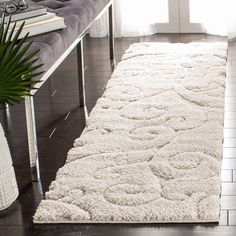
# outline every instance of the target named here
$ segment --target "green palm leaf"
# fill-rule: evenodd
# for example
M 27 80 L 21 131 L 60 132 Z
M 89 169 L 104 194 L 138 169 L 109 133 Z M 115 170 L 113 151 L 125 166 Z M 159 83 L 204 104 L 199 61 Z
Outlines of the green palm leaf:
M 8 104 L 12 105 L 16 103 L 20 103 L 24 98 L 26 96 L 30 96 L 30 90 L 34 89 L 34 85 L 41 81 L 31 80 L 35 77 L 43 73 L 44 72 L 38 71 L 42 64 L 38 65 L 34 64 L 39 60 L 36 58 L 38 51 L 27 53 L 31 46 L 32 42 L 27 42 L 28 34 L 21 39 L 19 37 L 21 33 L 24 26 L 24 22 L 15 33 L 16 25 L 15 23 L 11 30 L 9 30 L 11 20 L 11 16 L 5 25 L 5 21 L 4 16 L 2 22 L 0 25 L 0 109 L 4 109 L 7 103 Z

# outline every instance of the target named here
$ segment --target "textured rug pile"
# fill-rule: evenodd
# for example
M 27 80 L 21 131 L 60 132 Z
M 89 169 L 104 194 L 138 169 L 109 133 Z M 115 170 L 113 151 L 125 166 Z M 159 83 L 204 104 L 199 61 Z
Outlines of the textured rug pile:
M 193 222 L 217 222 L 219 218 L 220 168 L 222 153 L 223 130 L 225 69 L 227 48 L 227 43 L 202 43 L 180 44 L 158 43 L 142 43 L 132 45 L 127 51 L 118 65 L 109 82 L 103 97 L 99 99 L 88 120 L 86 128 L 81 137 L 76 140 L 73 148 L 69 151 L 66 164 L 58 172 L 55 180 L 46 194 L 46 199 L 41 202 L 34 216 L 34 223 L 116 223 Z

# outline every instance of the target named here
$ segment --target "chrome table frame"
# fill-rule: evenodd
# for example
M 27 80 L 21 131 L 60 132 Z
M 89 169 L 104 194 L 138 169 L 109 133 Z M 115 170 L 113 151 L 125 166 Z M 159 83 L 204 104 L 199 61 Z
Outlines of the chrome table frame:
M 114 26 L 114 19 L 113 21 L 114 13 L 114 9 L 113 0 L 111 0 L 108 4 L 103 10 L 86 28 L 77 38 L 70 46 L 61 56 L 42 77 L 40 83 L 35 86 L 38 90 L 47 80 L 58 67 L 76 46 L 77 48 L 77 56 L 78 72 L 79 94 L 80 107 L 85 107 L 86 103 L 85 99 L 84 78 L 84 68 L 83 45 L 83 38 L 87 31 L 90 27 L 92 23 L 100 17 L 107 11 L 109 15 L 109 38 L 110 54 L 110 58 L 113 62 L 114 58 L 114 36 L 113 32 Z M 28 140 L 29 156 L 30 160 L 31 176 L 32 181 L 40 181 L 40 172 L 38 150 L 37 143 L 36 124 L 35 120 L 34 101 L 34 96 L 37 90 L 32 90 L 31 93 L 32 96 L 25 97 L 25 105 L 26 119 Z

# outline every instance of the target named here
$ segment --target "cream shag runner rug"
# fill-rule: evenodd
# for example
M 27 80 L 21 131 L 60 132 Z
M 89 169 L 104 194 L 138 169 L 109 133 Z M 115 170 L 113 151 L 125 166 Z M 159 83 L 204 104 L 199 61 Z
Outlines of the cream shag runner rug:
M 108 84 L 103 97 L 99 99 L 89 118 L 84 133 L 75 141 L 74 146 L 68 153 L 67 163 L 58 171 L 56 179 L 51 185 L 49 190 L 46 194 L 46 199 L 41 202 L 34 217 L 34 223 L 109 223 L 196 222 L 217 222 L 219 218 L 220 168 L 222 152 L 225 71 L 227 44 L 223 43 L 202 43 L 180 44 L 158 43 L 143 43 L 132 45 L 127 51 Z

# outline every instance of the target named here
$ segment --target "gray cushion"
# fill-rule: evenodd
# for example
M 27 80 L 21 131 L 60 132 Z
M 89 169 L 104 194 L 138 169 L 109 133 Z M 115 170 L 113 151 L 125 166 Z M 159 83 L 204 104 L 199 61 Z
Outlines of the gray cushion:
M 65 51 L 71 44 L 86 28 L 99 14 L 111 0 L 32 0 L 38 4 L 43 5 L 48 7 L 48 11 L 53 12 L 65 19 L 66 28 L 64 29 L 51 32 L 35 36 L 29 38 L 29 40 L 33 42 L 31 50 L 40 49 L 39 58 L 39 63 L 44 63 L 43 70 L 48 70 L 54 63 Z

